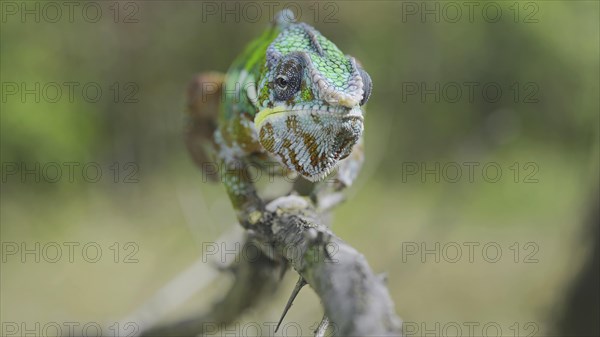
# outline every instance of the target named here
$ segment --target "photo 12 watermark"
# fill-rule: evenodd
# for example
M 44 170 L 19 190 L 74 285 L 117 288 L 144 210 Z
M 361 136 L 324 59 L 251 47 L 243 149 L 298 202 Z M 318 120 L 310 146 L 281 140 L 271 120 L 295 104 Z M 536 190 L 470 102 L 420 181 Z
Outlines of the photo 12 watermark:
M 453 321 L 442 322 L 438 321 L 428 322 L 404 321 L 402 329 L 402 335 L 406 337 L 509 337 L 534 337 L 539 331 L 539 325 L 535 322 L 531 321 L 527 322 L 513 322 L 508 324 L 492 321 L 463 321 L 465 322 Z
M 249 262 L 257 262 L 263 255 L 270 256 L 276 256 L 280 255 L 285 256 L 289 259 L 298 261 L 309 258 L 311 262 L 338 263 L 340 261 L 335 257 L 339 249 L 339 245 L 334 242 L 324 242 L 321 247 L 315 247 L 309 252 L 300 246 L 290 245 L 276 251 L 274 247 L 270 246 L 263 246 L 259 247 L 255 245 L 245 245 L 238 242 L 229 243 L 223 242 L 202 242 L 201 245 L 203 253 L 202 262 L 215 262 L 221 264 L 225 264 L 229 262 L 239 262 L 242 260 Z
M 77 1 L 1 1 L 1 23 L 18 23 L 27 24 L 50 23 L 86 23 L 90 24 L 108 21 L 115 23 L 134 24 L 140 22 L 141 13 L 139 3 L 132 1 L 87 1 L 83 2 Z
M 402 23 L 419 23 L 423 24 L 428 23 L 488 23 L 509 22 L 527 24 L 540 23 L 540 7 L 537 2 L 529 1 L 508 1 L 504 2 L 488 1 L 483 2 L 477 1 L 403 1 L 401 4 L 401 13 L 400 17 Z
M 401 91 L 401 102 L 406 103 L 416 102 L 421 103 L 493 103 L 504 102 L 530 104 L 540 102 L 540 86 L 537 82 L 529 81 L 522 82 L 516 81 L 508 83 L 504 83 L 492 81 L 483 82 L 471 81 L 428 82 L 420 81 L 407 81 L 401 83 L 400 87 Z
M 81 322 L 69 321 L 57 322 L 59 321 L 31 322 L 3 321 L 1 325 L 1 336 L 6 337 L 24 337 L 28 336 L 45 337 L 129 337 L 138 336 L 141 328 L 137 322 L 116 322 L 109 324 L 93 321 Z
M 451 264 L 463 262 L 464 263 L 497 263 L 501 261 L 509 261 L 515 263 L 532 264 L 539 263 L 539 259 L 536 257 L 540 250 L 539 244 L 533 241 L 523 242 L 514 242 L 506 244 L 492 241 L 482 242 L 475 241 L 459 242 L 452 241 L 448 242 L 401 242 L 401 259 L 402 263 L 451 263 Z
M 530 161 L 522 163 L 516 161 L 509 164 L 502 164 L 494 161 L 486 162 L 478 162 L 474 161 L 458 162 L 450 161 L 452 162 L 402 162 L 400 166 L 401 171 L 400 173 L 402 183 L 414 182 L 427 183 L 457 183 L 461 182 L 476 183 L 497 183 L 502 181 L 531 184 L 539 183 L 539 179 L 538 174 L 540 170 L 539 166 L 536 162 Z
M 77 242 L 73 241 L 65 242 L 46 242 L 4 241 L 0 243 L 1 263 L 8 263 L 97 263 L 101 261 L 106 261 L 125 264 L 138 263 L 137 253 L 139 252 L 139 245 L 135 242 L 113 242 L 109 244 L 103 244 L 91 241 L 87 242 Z
M 232 324 L 225 324 L 221 322 L 206 322 L 202 323 L 202 336 L 229 337 L 233 336 L 240 337 L 277 336 L 286 337 L 299 337 L 314 336 L 317 329 L 319 328 L 320 322 L 315 322 L 307 326 L 298 322 L 290 321 L 285 320 L 281 324 L 276 332 L 275 330 L 279 322 L 265 321 L 258 322 L 254 321 L 242 323 L 237 322 Z M 339 335 L 340 329 L 335 323 L 330 321 L 327 330 L 322 336 L 327 337 L 335 336 Z
M 24 82 L 6 81 L 1 84 L 2 93 L 1 102 L 4 103 L 12 102 L 25 103 L 91 103 L 106 102 L 130 104 L 133 103 L 139 103 L 139 95 L 140 87 L 138 83 L 129 81 L 125 82 L 102 83 L 93 81 L 83 82 L 78 81 L 50 82 Z
M 262 20 L 273 21 L 278 13 L 284 16 L 281 19 L 288 22 L 311 20 L 316 23 L 338 23 L 339 5 L 333 1 L 201 1 L 201 19 L 203 23 L 211 22 L 228 23 L 256 23 Z
M 2 162 L 1 167 L 1 183 L 13 182 L 24 183 L 57 183 L 61 182 L 74 183 L 98 183 L 102 181 L 114 183 L 139 183 L 139 165 L 134 162 L 124 162 L 126 163 L 115 162 L 107 164 L 101 164 L 97 162 L 85 162 L 70 161 L 66 162 Z

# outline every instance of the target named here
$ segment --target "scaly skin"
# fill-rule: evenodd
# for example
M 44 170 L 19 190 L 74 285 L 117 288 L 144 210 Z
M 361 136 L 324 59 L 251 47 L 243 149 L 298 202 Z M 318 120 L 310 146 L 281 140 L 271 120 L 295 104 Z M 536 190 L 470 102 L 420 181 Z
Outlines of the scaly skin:
M 286 11 L 279 13 L 274 25 L 248 46 L 227 72 L 223 85 L 217 125 L 212 141 L 215 148 L 212 156 L 220 165 L 221 180 L 224 184 L 241 223 L 247 227 L 260 219 L 265 205 L 259 196 L 247 170 L 250 163 L 277 162 L 285 169 L 296 173 L 312 184 L 312 197 L 321 192 L 332 193 L 350 185 L 356 177 L 362 163 L 363 106 L 369 97 L 371 89 L 370 77 L 352 57 L 344 55 L 334 44 L 309 25 L 293 22 L 291 12 Z M 327 183 L 325 187 L 316 183 L 335 173 L 335 184 Z

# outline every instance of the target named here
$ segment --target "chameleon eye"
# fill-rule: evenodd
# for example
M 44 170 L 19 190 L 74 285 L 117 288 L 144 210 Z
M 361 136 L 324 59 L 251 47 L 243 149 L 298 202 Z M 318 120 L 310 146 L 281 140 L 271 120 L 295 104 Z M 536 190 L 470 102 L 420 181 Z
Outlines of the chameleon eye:
M 283 75 L 279 75 L 276 80 L 276 84 L 280 89 L 284 89 L 287 87 L 288 83 L 287 79 Z
M 372 86 L 372 82 L 370 77 L 367 72 L 360 68 L 359 67 L 359 72 L 361 76 L 363 83 L 363 88 L 364 94 L 363 92 L 363 97 L 360 103 L 361 106 L 367 103 L 368 100 L 371 94 Z
M 275 99 L 279 101 L 285 101 L 293 97 L 300 89 L 303 71 L 303 63 L 296 57 L 290 57 L 279 64 L 276 71 L 275 84 Z

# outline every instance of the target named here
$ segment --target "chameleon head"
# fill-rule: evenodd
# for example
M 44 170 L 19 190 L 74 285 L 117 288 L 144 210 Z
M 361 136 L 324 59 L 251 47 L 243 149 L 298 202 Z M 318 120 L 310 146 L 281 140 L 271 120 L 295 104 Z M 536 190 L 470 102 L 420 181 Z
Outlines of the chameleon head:
M 367 101 L 371 92 L 371 78 L 357 63 L 353 57 L 344 55 L 335 45 L 313 28 L 303 23 L 286 25 L 267 49 L 265 67 L 259 80 L 257 89 L 259 111 L 255 117 L 254 121 L 261 145 L 289 169 L 312 181 L 322 180 L 332 171 L 340 160 L 348 156 L 363 133 L 363 106 Z

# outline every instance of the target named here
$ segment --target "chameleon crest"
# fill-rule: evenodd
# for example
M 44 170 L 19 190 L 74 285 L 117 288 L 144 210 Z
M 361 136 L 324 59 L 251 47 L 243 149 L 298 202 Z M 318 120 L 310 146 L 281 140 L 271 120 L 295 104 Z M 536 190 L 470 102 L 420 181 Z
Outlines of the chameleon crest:
M 353 57 L 345 55 L 330 41 L 309 25 L 302 23 L 281 23 L 281 32 L 267 47 L 264 67 L 257 84 L 257 96 L 256 103 L 258 111 L 253 120 L 261 146 L 289 169 L 312 181 L 321 180 L 329 174 L 340 160 L 346 158 L 361 137 L 363 130 L 363 106 L 369 98 L 371 90 L 371 79 Z

